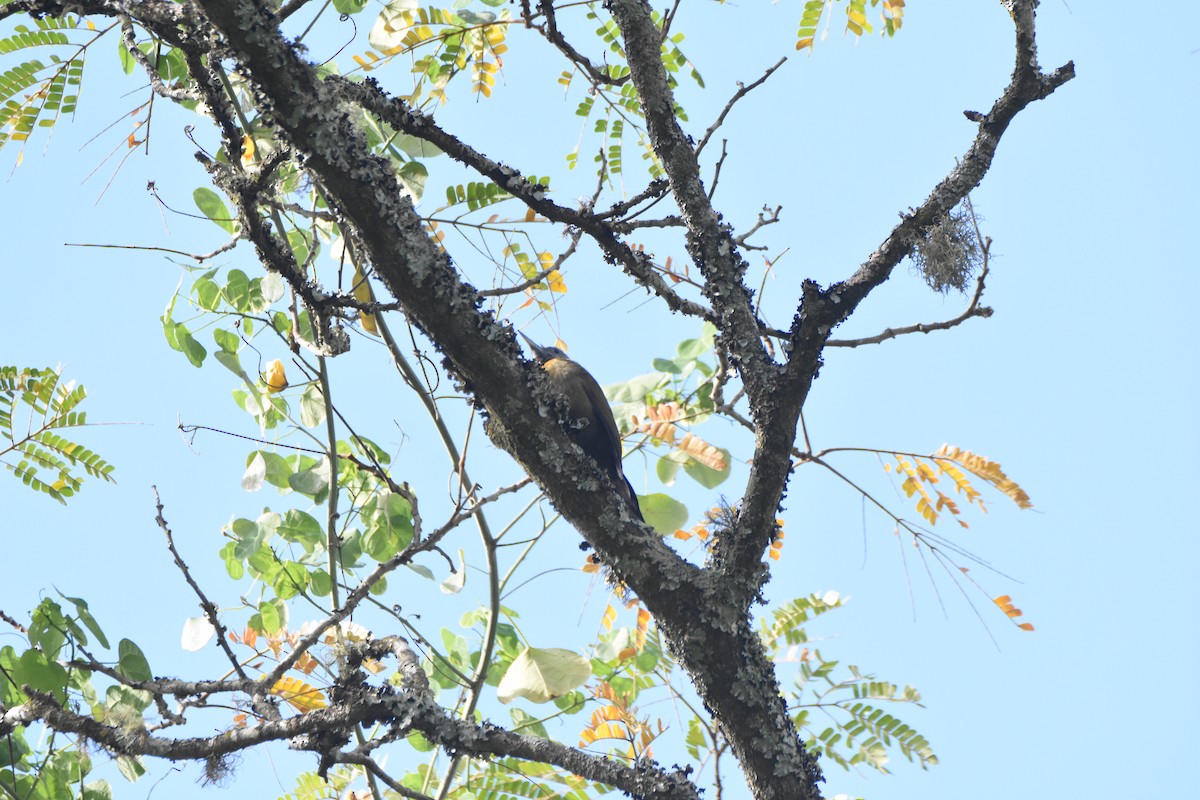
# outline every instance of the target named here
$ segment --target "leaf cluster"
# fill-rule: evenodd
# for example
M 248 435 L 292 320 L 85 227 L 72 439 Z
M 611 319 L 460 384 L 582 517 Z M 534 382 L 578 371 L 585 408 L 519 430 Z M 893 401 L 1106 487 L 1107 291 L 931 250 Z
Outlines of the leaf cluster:
M 44 493 L 63 504 L 82 488 L 84 474 L 114 483 L 114 467 L 93 451 L 61 435 L 60 431 L 87 426 L 86 412 L 76 410 L 86 396 L 84 388 L 71 381 L 63 382 L 58 370 L 2 366 L 0 370 L 0 462 L 28 487 Z

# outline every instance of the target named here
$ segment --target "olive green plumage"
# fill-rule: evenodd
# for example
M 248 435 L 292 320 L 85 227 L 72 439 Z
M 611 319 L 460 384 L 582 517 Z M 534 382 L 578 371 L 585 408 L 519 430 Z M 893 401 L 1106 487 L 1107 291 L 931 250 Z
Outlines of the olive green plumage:
M 536 359 L 551 381 L 555 389 L 567 399 L 570 424 L 567 430 L 569 436 L 608 473 L 635 518 L 643 522 L 635 492 L 623 472 L 621 437 L 612 412 L 600 386 L 593 376 L 558 348 L 540 346 L 521 333 L 535 354 Z

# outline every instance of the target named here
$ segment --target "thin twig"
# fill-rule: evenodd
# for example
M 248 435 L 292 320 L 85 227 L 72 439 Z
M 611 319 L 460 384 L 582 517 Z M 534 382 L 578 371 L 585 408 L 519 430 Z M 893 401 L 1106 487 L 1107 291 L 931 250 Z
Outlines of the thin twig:
M 738 84 L 738 89 L 728 102 L 716 120 L 708 129 L 695 149 L 695 153 L 698 157 L 718 128 L 722 125 L 726 117 L 736 103 L 748 93 L 764 83 L 767 79 L 787 61 L 787 57 L 783 57 L 772 66 L 759 78 L 748 85 Z

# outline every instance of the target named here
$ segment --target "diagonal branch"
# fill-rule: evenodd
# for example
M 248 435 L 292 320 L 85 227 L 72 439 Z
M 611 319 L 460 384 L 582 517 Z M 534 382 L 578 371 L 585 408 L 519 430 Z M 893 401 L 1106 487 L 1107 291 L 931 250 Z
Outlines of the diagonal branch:
M 359 83 L 332 76 L 326 82 L 337 86 L 346 99 L 377 116 L 398 130 L 429 142 L 456 160 L 492 181 L 538 214 L 554 222 L 582 230 L 597 242 L 609 261 L 619 265 L 640 284 L 662 298 L 671 310 L 712 321 L 714 313 L 702 305 L 678 295 L 653 267 L 650 257 L 624 243 L 612 226 L 590 212 L 568 208 L 550 200 L 545 187 L 526 178 L 517 169 L 498 163 L 444 130 L 429 116 L 412 108 L 401 99 L 390 97 L 371 79 Z
M 702 180 L 697 155 L 690 138 L 680 128 L 673 95 L 661 54 L 661 33 L 653 20 L 650 5 L 642 0 L 614 0 L 608 6 L 622 32 L 629 66 L 645 118 L 649 140 L 667 175 L 670 187 L 687 229 L 686 249 L 704 278 L 703 291 L 717 317 L 716 324 L 733 363 L 742 374 L 754 415 L 774 389 L 776 369 L 759 338 L 759 328 L 743 278 L 748 267 L 734 242 L 732 232 L 711 203 Z
M 822 353 L 834 328 L 848 318 L 871 291 L 885 282 L 916 241 L 979 185 L 991 166 L 1001 137 L 1016 115 L 1034 101 L 1043 99 L 1075 75 L 1071 62 L 1046 75 L 1037 66 L 1034 45 L 1034 0 L 1009 0 L 1004 4 L 1010 9 L 1016 29 L 1016 60 L 1010 83 L 980 123 L 976 137 L 953 171 L 935 187 L 927 199 L 903 218 L 874 253 L 846 280 L 823 289 L 811 280 L 802 285 L 802 298 L 788 336 L 789 359 L 772 406 L 773 428 L 785 420 L 794 423 L 822 362 Z M 778 498 L 763 491 L 785 483 L 792 468 L 789 456 L 796 428 L 789 424 L 787 433 L 777 429 L 760 434 L 746 497 L 758 501 L 743 507 L 744 525 L 749 530 L 763 530 L 773 516 Z M 769 542 L 763 537 L 742 536 L 723 555 L 733 575 L 754 575 Z

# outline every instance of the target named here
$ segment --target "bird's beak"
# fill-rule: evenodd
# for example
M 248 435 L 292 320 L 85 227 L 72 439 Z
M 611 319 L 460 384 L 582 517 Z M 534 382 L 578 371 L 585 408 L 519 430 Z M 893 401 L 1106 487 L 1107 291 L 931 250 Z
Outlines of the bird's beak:
M 547 354 L 546 349 L 536 343 L 531 339 L 522 331 L 517 331 L 520 335 L 527 343 L 537 358 L 541 359 L 545 359 Z

